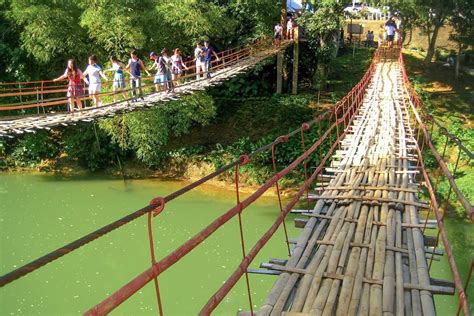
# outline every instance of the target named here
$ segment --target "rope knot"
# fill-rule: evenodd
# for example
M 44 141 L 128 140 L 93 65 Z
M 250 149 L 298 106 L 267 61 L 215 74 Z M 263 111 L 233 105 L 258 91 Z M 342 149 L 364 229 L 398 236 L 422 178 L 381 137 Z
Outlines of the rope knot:
M 288 141 L 289 139 L 288 135 L 282 135 L 278 137 L 277 140 L 278 142 L 283 143 Z
M 249 157 L 248 154 L 244 154 L 239 157 L 240 162 L 240 166 L 246 165 L 249 161 Z
M 156 197 L 151 200 L 149 204 L 150 205 L 154 207 L 153 212 L 153 216 L 155 217 L 160 214 L 163 210 L 165 206 L 165 201 L 163 197 Z
M 308 123 L 303 123 L 301 127 L 302 130 L 305 131 L 309 130 L 310 128 L 310 124 Z

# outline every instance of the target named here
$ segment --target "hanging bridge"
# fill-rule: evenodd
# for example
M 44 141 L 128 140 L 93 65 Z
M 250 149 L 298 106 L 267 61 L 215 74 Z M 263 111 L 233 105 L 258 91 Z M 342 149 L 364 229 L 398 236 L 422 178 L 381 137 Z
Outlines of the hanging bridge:
M 430 134 L 437 123 L 426 111 L 408 79 L 400 49 L 378 48 L 367 72 L 357 85 L 331 109 L 324 112 L 295 130 L 221 168 L 201 179 L 167 196 L 154 198 L 149 205 L 99 229 L 1 277 L 0 286 L 4 286 L 142 216 L 147 215 L 151 266 L 131 280 L 124 280 L 124 286 L 87 311 L 85 315 L 103 315 L 112 311 L 148 284 L 153 281 L 160 315 L 173 313 L 161 299 L 159 277 L 197 247 L 233 218 L 238 218 L 243 259 L 232 273 L 214 293 L 200 311 L 200 315 L 210 315 L 242 277 L 246 280 L 249 312 L 241 311 L 239 315 L 368 315 L 436 315 L 433 295 L 457 295 L 459 299 L 458 311 L 470 316 L 466 290 L 473 267 L 472 263 L 466 280 L 461 280 L 444 225 L 444 216 L 450 196 L 454 192 L 467 217 L 474 221 L 474 210 L 456 185 L 455 178 L 458 162 L 451 171 L 445 162 L 446 146 L 440 155 L 432 142 Z M 211 179 L 233 170 L 235 179 L 236 204 L 171 253 L 157 261 L 155 253 L 154 224 L 160 219 L 159 214 L 174 200 Z M 275 220 L 251 248 L 245 247 L 244 222 L 245 210 L 272 187 L 276 188 L 280 209 L 275 216 Z M 264 152 L 271 152 L 274 175 L 245 199 L 241 199 L 239 186 L 240 168 Z M 257 269 L 250 266 L 260 251 L 279 229 L 283 230 L 289 254 L 287 259 L 270 258 Z M 251 273 L 277 275 L 277 280 L 258 311 L 253 308 Z M 301 140 L 301 155 L 283 169 L 277 170 L 276 148 L 294 138 Z M 285 206 L 281 198 L 279 182 L 293 172 L 298 172 L 304 183 Z M 433 260 L 444 253 L 448 259 L 452 280 L 435 279 L 429 274 Z M 303 229 L 298 239 L 292 242 L 288 237 L 285 220 L 291 212 L 299 214 L 294 224 Z M 429 152 L 439 164 L 434 181 L 428 175 L 423 158 L 423 152 Z M 458 160 L 462 151 L 473 157 L 460 141 L 443 129 L 447 143 L 458 145 Z M 441 177 L 445 177 L 449 185 L 448 196 L 443 201 L 436 193 Z M 305 133 L 318 128 L 320 136 L 313 144 L 305 140 Z M 436 238 L 426 235 L 428 228 L 437 230 Z M 317 157 L 318 165 L 308 165 L 311 157 Z M 303 210 L 296 210 L 296 205 L 305 205 Z
M 104 102 L 102 106 L 96 107 L 89 107 L 81 111 L 69 112 L 64 110 L 70 101 L 66 96 L 67 86 L 64 82 L 60 83 L 47 80 L 28 82 L 6 83 L 0 83 L 0 103 L 0 114 L 8 113 L 0 117 L 0 137 L 26 133 L 41 129 L 49 130 L 51 127 L 73 125 L 79 122 L 89 122 L 102 118 L 112 117 L 120 113 L 124 113 L 155 106 L 170 101 L 177 100 L 181 97 L 222 83 L 227 80 L 245 72 L 259 63 L 285 49 L 293 43 L 292 41 L 283 41 L 279 47 L 258 45 L 228 49 L 218 53 L 219 60 L 212 60 L 210 71 L 213 75 L 206 79 L 206 73 L 200 75 L 205 77 L 196 80 L 196 67 L 193 61 L 184 62 L 188 68 L 187 74 L 176 80 L 171 81 L 176 86 L 171 94 L 164 91 L 156 92 L 153 77 L 142 77 L 143 88 L 146 93 L 144 100 L 131 103 L 127 100 L 116 102 L 111 101 L 114 92 L 108 91 L 100 93 L 102 99 L 107 98 L 111 102 Z M 102 83 L 104 90 L 111 90 L 111 81 Z M 116 96 L 122 99 L 122 92 L 118 91 Z M 88 100 L 90 97 L 85 97 L 81 100 Z M 127 94 L 132 89 L 126 89 Z

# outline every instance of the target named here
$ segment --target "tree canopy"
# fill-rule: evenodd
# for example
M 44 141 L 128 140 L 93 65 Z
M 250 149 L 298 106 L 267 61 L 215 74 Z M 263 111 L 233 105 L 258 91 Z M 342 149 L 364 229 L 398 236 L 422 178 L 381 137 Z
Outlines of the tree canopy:
M 73 57 L 85 62 L 87 56 L 94 53 L 103 61 L 114 55 L 122 58 L 127 56 L 130 49 L 135 48 L 142 52 L 156 51 L 165 48 L 171 50 L 179 46 L 185 55 L 190 55 L 196 41 L 210 39 L 219 49 L 248 42 L 264 34 L 271 35 L 273 23 L 279 19 L 279 6 L 272 0 L 143 0 L 139 1 L 121 0 L 80 0 L 76 1 L 58 0 L 1 0 L 0 5 L 1 9 L 0 22 L 2 29 L 3 41 L 0 46 L 0 58 L 5 64 L 17 68 L 2 70 L 0 74 L 0 81 L 12 81 L 42 77 L 55 76 L 63 70 L 66 60 Z M 33 73 L 32 68 L 38 70 Z

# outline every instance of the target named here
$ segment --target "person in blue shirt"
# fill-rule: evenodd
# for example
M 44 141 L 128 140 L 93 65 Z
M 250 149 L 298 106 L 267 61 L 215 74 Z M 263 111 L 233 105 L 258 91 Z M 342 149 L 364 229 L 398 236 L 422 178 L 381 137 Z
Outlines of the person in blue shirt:
M 216 61 L 219 61 L 220 60 L 214 49 L 210 44 L 209 41 L 205 41 L 203 50 L 205 55 L 205 70 L 207 78 L 211 78 L 211 74 L 209 70 L 212 68 L 212 57 L 213 55 L 216 59 Z
M 131 58 L 130 58 L 126 67 L 125 68 L 126 70 L 130 70 L 130 83 L 132 90 L 132 103 L 137 101 L 137 90 L 142 101 L 144 101 L 142 88 L 141 85 L 141 71 L 139 70 L 144 70 L 149 77 L 150 74 L 144 65 L 142 61 L 138 58 L 136 50 L 132 50 L 130 54 Z

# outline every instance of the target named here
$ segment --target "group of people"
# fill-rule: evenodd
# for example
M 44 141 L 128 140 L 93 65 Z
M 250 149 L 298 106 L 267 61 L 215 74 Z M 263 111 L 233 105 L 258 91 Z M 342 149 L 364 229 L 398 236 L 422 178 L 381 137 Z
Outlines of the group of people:
M 400 39 L 401 35 L 396 23 L 393 17 L 392 17 L 386 21 L 386 23 L 381 25 L 378 34 L 378 46 L 380 47 L 385 40 L 387 43 L 389 48 L 392 48 L 396 36 L 398 36 L 398 40 Z M 365 46 L 368 47 L 373 47 L 375 38 L 373 30 L 369 30 L 366 35 L 366 39 Z
M 365 46 L 370 48 L 374 46 L 374 35 L 373 31 L 369 30 L 366 35 L 366 41 Z
M 81 99 L 84 95 L 84 90 L 83 81 L 88 87 L 88 92 L 96 107 L 101 106 L 100 96 L 101 90 L 101 78 L 107 81 L 109 80 L 105 73 L 111 70 L 114 74 L 112 88 L 113 86 L 113 99 L 116 103 L 119 92 L 123 95 L 124 100 L 128 100 L 126 92 L 125 76 L 125 72 L 129 73 L 131 91 L 132 95 L 131 102 L 135 102 L 139 99 L 144 100 L 142 87 L 141 76 L 142 71 L 151 76 L 150 71 L 157 70 L 153 81 L 156 91 L 174 92 L 174 84 L 181 82 L 185 71 L 192 69 L 182 59 L 180 48 L 173 49 L 173 55 L 169 57 L 167 50 L 163 49 L 159 55 L 154 52 L 149 53 L 149 58 L 154 61 L 150 69 L 146 68 L 143 62 L 138 56 L 136 50 L 130 51 L 130 58 L 126 64 L 121 61 L 115 56 L 110 59 L 112 67 L 104 71 L 98 64 L 96 55 L 91 55 L 88 60 L 88 67 L 83 71 L 79 69 L 75 60 L 73 59 L 68 60 L 67 67 L 63 74 L 52 81 L 68 80 L 67 96 L 69 100 L 69 108 L 70 112 L 74 112 L 76 105 L 79 110 L 83 109 Z M 205 41 L 203 46 L 200 42 L 196 44 L 193 61 L 196 69 L 196 79 L 207 78 L 211 76 L 210 70 L 212 66 L 214 56 L 218 62 L 220 59 L 214 49 L 210 44 L 209 41 Z
M 278 48 L 280 46 L 282 39 L 294 40 L 294 36 L 295 20 L 291 17 L 289 17 L 286 24 L 286 32 L 284 35 L 282 23 L 277 23 L 274 28 L 274 38 L 275 44 Z

